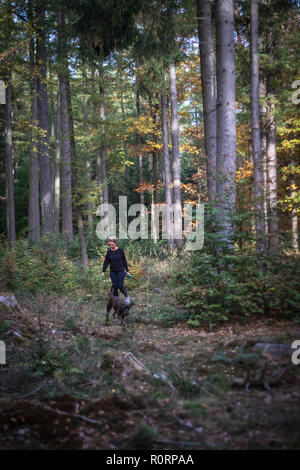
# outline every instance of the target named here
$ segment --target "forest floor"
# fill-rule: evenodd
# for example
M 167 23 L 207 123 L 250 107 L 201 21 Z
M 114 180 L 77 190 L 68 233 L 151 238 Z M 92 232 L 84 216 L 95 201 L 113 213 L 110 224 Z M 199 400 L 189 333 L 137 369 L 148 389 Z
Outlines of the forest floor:
M 6 364 L 0 366 L 0 449 L 259 449 L 292 449 L 300 447 L 300 366 L 293 365 L 290 356 L 272 357 L 257 351 L 252 347 L 258 342 L 290 345 L 296 339 L 300 339 L 300 328 L 291 321 L 268 318 L 253 319 L 246 324 L 230 323 L 210 331 L 189 326 L 185 320 L 175 323 L 173 312 L 177 315 L 179 310 L 165 272 L 162 268 L 149 282 L 130 293 L 135 303 L 125 328 L 117 318 L 105 323 L 105 297 L 86 296 L 78 301 L 67 297 L 42 294 L 30 297 L 18 293 L 19 311 L 2 311 L 6 327 L 1 333 L 7 348 Z

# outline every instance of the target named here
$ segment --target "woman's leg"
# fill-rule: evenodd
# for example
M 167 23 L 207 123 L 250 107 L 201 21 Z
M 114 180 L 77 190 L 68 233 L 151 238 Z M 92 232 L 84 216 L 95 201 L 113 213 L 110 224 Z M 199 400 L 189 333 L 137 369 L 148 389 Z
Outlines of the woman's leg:
M 123 294 L 124 296 L 126 301 L 130 302 L 130 299 L 127 293 L 127 291 L 124 285 L 125 273 L 126 272 L 117 273 L 119 274 L 120 281 L 118 285 L 120 290 Z
M 123 293 L 126 298 L 127 296 L 127 292 L 125 286 L 124 288 L 124 284 L 125 272 L 119 272 L 117 273 L 118 279 L 118 287 L 122 293 Z
M 110 273 L 111 281 L 112 279 L 113 289 L 113 296 L 118 296 L 118 273 L 116 272 L 111 271 Z

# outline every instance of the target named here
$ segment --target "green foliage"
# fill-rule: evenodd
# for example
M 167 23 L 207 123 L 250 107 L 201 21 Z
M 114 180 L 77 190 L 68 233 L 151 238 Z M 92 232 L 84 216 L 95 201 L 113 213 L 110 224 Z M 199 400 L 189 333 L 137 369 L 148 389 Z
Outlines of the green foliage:
M 169 373 L 170 380 L 175 387 L 177 391 L 184 399 L 189 399 L 200 396 L 201 390 L 200 385 L 191 378 L 185 373 L 179 370 L 171 369 Z
M 298 257 L 273 255 L 259 256 L 255 253 L 228 255 L 214 255 L 198 252 L 192 255 L 188 253 L 181 263 L 186 266 L 176 274 L 176 281 L 180 284 L 177 293 L 177 298 L 186 308 L 190 313 L 189 323 L 194 326 L 205 324 L 211 326 L 236 318 L 245 322 L 251 316 L 256 315 L 287 316 L 296 318 L 300 311 L 300 262 Z
M 39 290 L 51 293 L 66 293 L 77 292 L 82 289 L 86 277 L 83 273 L 79 262 L 71 260 L 68 256 L 65 249 L 57 243 L 51 243 L 47 240 L 43 240 L 40 246 L 30 246 L 26 240 L 18 240 L 15 249 L 10 251 L 4 246 L 0 246 L 0 280 L 8 289 L 13 290 L 21 289 L 23 291 L 35 293 Z M 92 270 L 87 280 L 93 280 L 92 287 L 95 288 L 95 284 L 99 279 L 99 273 Z
M 53 375 L 55 371 L 60 369 L 66 372 L 71 366 L 69 358 L 67 352 L 56 346 L 56 348 L 44 345 L 37 350 L 37 352 L 33 356 L 31 364 L 35 374 L 39 376 L 46 376 Z
M 5 331 L 9 329 L 9 328 L 12 323 L 12 321 L 10 320 L 1 320 L 0 323 L 0 335 L 4 333 Z
M 151 427 L 146 423 L 142 422 L 137 428 L 131 442 L 131 448 L 135 450 L 140 450 L 153 449 L 153 441 L 156 435 L 157 434 L 155 429 Z

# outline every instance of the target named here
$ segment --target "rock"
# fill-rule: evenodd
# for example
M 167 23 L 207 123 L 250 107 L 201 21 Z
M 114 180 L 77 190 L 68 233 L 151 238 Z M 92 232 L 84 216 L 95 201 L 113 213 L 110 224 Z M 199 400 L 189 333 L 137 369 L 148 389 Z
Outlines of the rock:
M 10 295 L 11 294 L 0 294 L 0 303 L 10 310 L 12 309 L 16 309 L 19 310 L 20 308 L 20 307 L 14 294 Z
M 290 345 L 285 344 L 269 343 L 256 343 L 253 347 L 254 350 L 258 350 L 262 351 L 262 356 L 268 359 L 281 359 L 291 357 L 293 350 Z
M 156 374 L 157 373 L 153 374 L 153 378 L 160 380 L 164 382 L 168 385 L 169 385 L 171 389 L 175 390 L 175 388 L 171 381 L 169 379 L 165 374 L 160 373 Z
M 106 371 L 119 374 L 124 378 L 138 374 L 150 374 L 143 364 L 130 352 L 114 351 L 107 351 L 103 356 L 100 368 Z

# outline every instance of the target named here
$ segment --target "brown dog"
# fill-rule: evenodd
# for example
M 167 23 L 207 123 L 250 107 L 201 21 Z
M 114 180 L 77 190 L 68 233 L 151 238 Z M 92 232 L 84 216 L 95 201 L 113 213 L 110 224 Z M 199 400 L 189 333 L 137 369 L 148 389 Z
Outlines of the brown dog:
M 106 321 L 110 320 L 109 319 L 109 313 L 112 308 L 114 309 L 113 316 L 115 318 L 116 313 L 121 320 L 121 322 L 122 326 L 124 323 L 124 319 L 129 313 L 129 311 L 131 304 L 127 302 L 123 299 L 119 297 L 111 295 L 110 293 L 110 296 L 107 303 L 107 312 Z

